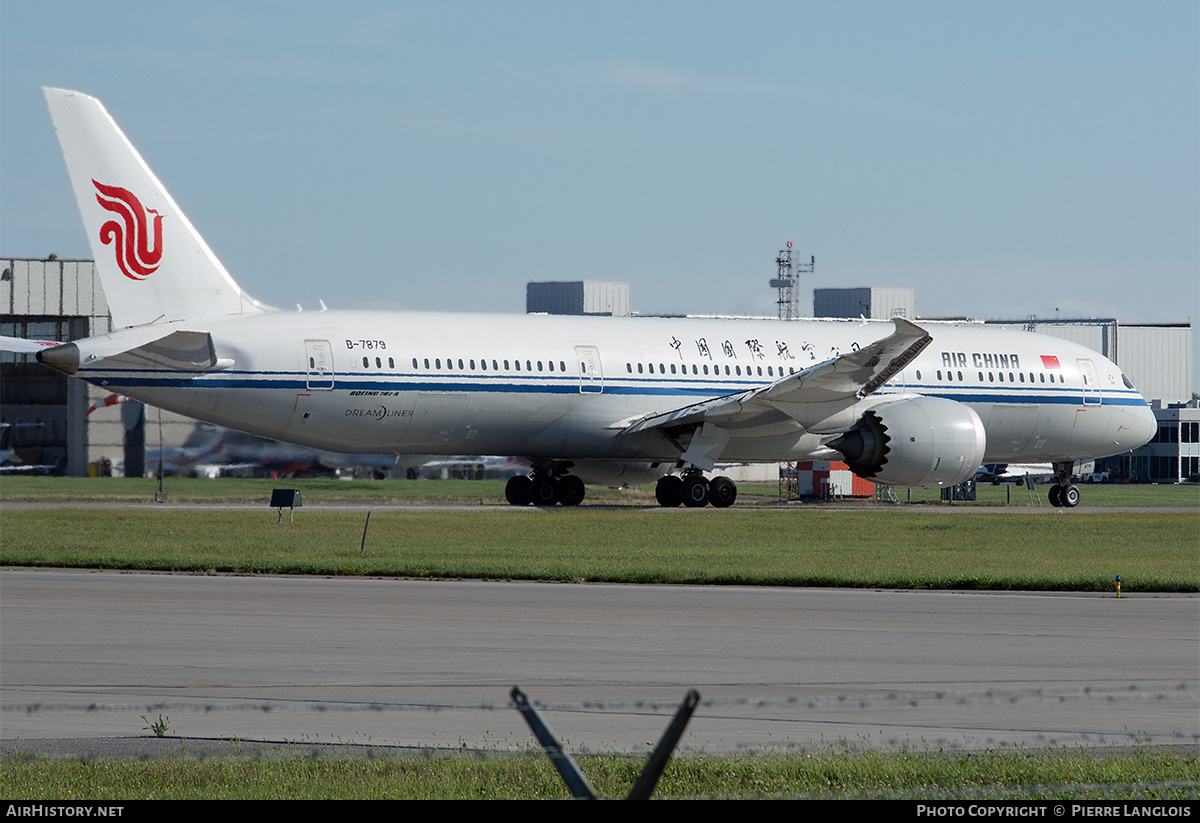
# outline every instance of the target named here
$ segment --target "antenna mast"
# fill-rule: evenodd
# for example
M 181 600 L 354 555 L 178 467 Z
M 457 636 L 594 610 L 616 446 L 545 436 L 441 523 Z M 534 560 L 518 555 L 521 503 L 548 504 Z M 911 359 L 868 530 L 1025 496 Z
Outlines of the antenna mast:
M 799 294 L 797 288 L 800 274 L 813 272 L 815 268 L 815 256 L 811 258 L 809 263 L 793 262 L 793 243 L 788 241 L 785 248 L 780 251 L 776 261 L 778 274 L 770 282 L 770 286 L 778 290 L 778 318 L 782 320 L 794 320 L 799 318 L 798 304 Z

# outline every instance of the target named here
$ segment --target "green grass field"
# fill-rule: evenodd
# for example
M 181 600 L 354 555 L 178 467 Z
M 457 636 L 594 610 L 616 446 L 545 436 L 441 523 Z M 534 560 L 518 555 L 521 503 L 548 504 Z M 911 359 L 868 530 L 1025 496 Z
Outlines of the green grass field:
M 58 566 L 209 573 L 369 575 L 607 582 L 970 589 L 1112 591 L 1120 574 L 1124 591 L 1200 591 L 1200 489 L 1188 486 L 1097 486 L 1086 489 L 1088 504 L 1073 510 L 1030 507 L 1026 490 L 981 486 L 975 503 L 861 504 L 780 504 L 774 487 L 748 486 L 733 509 L 660 509 L 649 489 L 595 489 L 589 506 L 543 509 L 490 506 L 503 496 L 500 481 L 303 481 L 166 479 L 172 506 L 151 504 L 158 483 L 149 479 L 4 478 L 0 493 L 4 511 L 0 565 Z M 300 488 L 306 506 L 285 514 L 283 524 L 266 504 L 275 485 Z M 51 501 L 55 506 L 21 507 L 16 501 Z M 210 508 L 192 503 L 242 504 L 243 508 Z M 71 501 L 90 502 L 91 507 L 71 508 Z M 1022 504 L 1008 506 L 1011 493 Z
M 273 488 L 299 488 L 306 504 L 404 504 L 408 503 L 481 504 L 504 504 L 504 481 L 448 480 L 406 480 L 388 481 L 321 479 L 297 479 L 281 480 L 228 478 L 219 480 L 166 477 L 162 486 L 171 503 L 193 502 L 266 504 Z M 159 482 L 151 478 L 85 478 L 0 476 L 0 501 L 54 501 L 58 502 L 153 501 Z M 1101 484 L 1083 486 L 1083 509 L 1101 507 L 1176 508 L 1200 510 L 1200 485 L 1141 485 Z M 655 506 L 653 484 L 642 487 L 618 490 L 599 486 L 589 486 L 586 505 Z M 952 504 L 956 506 L 1001 506 L 1024 507 L 1035 505 L 1024 487 L 988 484 L 977 487 L 977 500 Z M 777 484 L 741 483 L 737 508 L 781 505 Z M 896 489 L 899 504 L 941 505 L 939 490 Z M 1042 507 L 1049 508 L 1046 498 L 1047 485 L 1036 487 Z M 791 507 L 807 505 L 792 501 Z
M 929 800 L 972 799 L 1195 799 L 1200 785 L 1196 755 L 1141 751 L 1114 753 L 1065 752 L 883 753 L 867 751 L 818 753 L 790 756 L 722 757 L 686 756 L 670 761 L 653 796 L 659 799 L 806 799 L 917 798 Z M 354 758 L 336 761 L 299 757 L 273 763 L 231 758 L 222 760 L 49 762 L 36 760 L 0 762 L 0 794 L 9 802 L 27 799 L 69 798 L 73 800 L 197 799 L 568 799 L 567 790 L 543 754 L 534 752 L 506 757 L 468 758 Z M 629 793 L 643 765 L 642 759 L 612 755 L 579 756 L 578 765 L 600 797 L 619 798 Z
M 139 507 L 10 509 L 4 515 L 0 565 L 160 570 L 199 573 L 362 575 L 606 582 L 965 589 L 1111 591 L 1119 574 L 1125 591 L 1200 591 L 1200 554 L 1196 542 L 1197 515 L 1187 512 L 1024 512 L 802 509 L 663 510 L 658 508 L 498 509 L 487 508 L 382 510 L 373 512 L 368 526 L 365 511 L 297 509 L 294 523 L 270 510 Z

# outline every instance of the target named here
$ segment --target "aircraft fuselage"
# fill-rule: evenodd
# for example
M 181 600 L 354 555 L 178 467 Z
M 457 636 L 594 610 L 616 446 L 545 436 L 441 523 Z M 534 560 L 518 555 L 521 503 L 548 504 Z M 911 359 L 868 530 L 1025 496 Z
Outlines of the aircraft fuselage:
M 682 318 L 631 318 L 330 311 L 324 312 L 270 312 L 180 324 L 179 329 L 210 331 L 217 355 L 232 364 L 214 371 L 91 368 L 84 363 L 76 375 L 101 386 L 209 422 L 316 448 L 358 453 L 493 454 L 555 459 L 676 460 L 680 451 L 657 431 L 625 436 L 619 423 L 760 386 L 881 339 L 892 329 L 889 323 L 862 321 L 789 321 Z M 1111 361 L 1084 347 L 1058 338 L 975 325 L 926 324 L 933 342 L 898 375 L 840 415 L 849 422 L 880 401 L 915 395 L 941 397 L 971 406 L 987 427 L 986 461 L 1063 461 L 1118 453 L 1142 443 L 1154 421 L 1145 402 Z M 823 446 L 837 422 L 827 431 L 798 431 L 792 426 L 732 440 L 721 459 L 740 463 L 837 456 Z M 138 328 L 106 337 L 141 334 Z

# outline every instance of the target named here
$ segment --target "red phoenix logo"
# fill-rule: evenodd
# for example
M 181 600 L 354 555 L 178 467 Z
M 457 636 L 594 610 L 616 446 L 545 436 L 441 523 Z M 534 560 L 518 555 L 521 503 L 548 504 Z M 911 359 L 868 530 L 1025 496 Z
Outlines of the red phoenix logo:
M 100 227 L 99 237 L 104 245 L 114 244 L 116 261 L 123 274 L 133 280 L 143 280 L 158 269 L 162 254 L 162 224 L 163 216 L 156 211 L 145 208 L 136 196 L 125 188 L 104 185 L 93 179 L 93 183 L 97 190 L 96 200 L 105 209 L 117 215 L 122 220 L 109 220 Z M 153 215 L 153 246 L 149 224 L 149 215 Z

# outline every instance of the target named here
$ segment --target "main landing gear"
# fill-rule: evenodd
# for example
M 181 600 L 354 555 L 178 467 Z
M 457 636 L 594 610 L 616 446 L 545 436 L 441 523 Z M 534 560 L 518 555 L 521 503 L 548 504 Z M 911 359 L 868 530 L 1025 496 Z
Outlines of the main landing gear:
M 552 473 L 544 471 L 535 471 L 532 476 L 514 476 L 508 480 L 505 491 L 506 501 L 512 505 L 523 506 L 529 505 L 542 506 L 562 505 L 567 506 L 577 506 L 581 504 L 586 494 L 585 485 L 581 479 L 575 476 L 566 474 L 556 477 Z
M 737 490 L 736 484 L 726 476 L 718 476 L 708 480 L 698 471 L 690 471 L 681 476 L 670 475 L 660 478 L 656 487 L 656 498 L 659 505 L 668 508 L 682 505 L 694 508 L 702 507 L 710 504 L 718 509 L 730 506 L 736 500 Z

